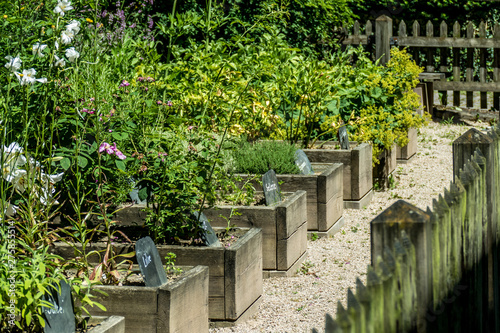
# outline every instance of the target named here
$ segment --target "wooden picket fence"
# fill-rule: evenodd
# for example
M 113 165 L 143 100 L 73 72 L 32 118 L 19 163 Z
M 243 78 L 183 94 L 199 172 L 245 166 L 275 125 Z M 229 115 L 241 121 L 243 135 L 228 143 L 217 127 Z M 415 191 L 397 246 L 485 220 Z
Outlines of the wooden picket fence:
M 442 95 L 441 103 L 445 106 L 448 102 L 448 91 L 453 91 L 453 105 L 461 106 L 460 96 L 461 92 L 466 92 L 466 107 L 473 107 L 474 93 L 479 93 L 480 99 L 480 108 L 486 109 L 492 106 L 495 110 L 500 110 L 500 25 L 496 24 L 491 30 L 482 22 L 476 25 L 471 22 L 466 23 L 465 36 L 460 25 L 457 21 L 450 27 L 444 20 L 436 31 L 430 20 L 425 26 L 425 35 L 421 35 L 421 30 L 419 22 L 413 22 L 410 33 L 405 22 L 401 21 L 396 30 L 397 34 L 393 36 L 393 23 L 390 17 L 383 15 L 375 19 L 375 25 L 368 21 L 361 32 L 360 23 L 356 21 L 353 28 L 352 34 L 344 30 L 347 36 L 343 42 L 344 45 L 376 45 L 368 50 L 373 50 L 375 59 L 380 59 L 380 64 L 385 64 L 389 59 L 391 46 L 407 47 L 417 63 L 425 68 L 425 72 L 430 73 L 440 72 L 446 74 L 441 80 L 434 83 L 433 89 L 439 91 Z M 493 93 L 493 105 L 488 105 L 487 92 Z M 478 62 L 479 70 L 475 73 L 475 62 Z M 465 72 L 460 69 L 465 67 Z
M 405 201 L 399 200 L 371 221 L 371 264 L 368 268 L 366 286 L 357 278 L 355 290 L 348 289 L 347 310 L 339 301 L 335 320 L 327 313 L 325 323 L 325 333 L 364 332 L 495 332 L 500 333 L 500 297 L 499 286 L 500 224 L 498 220 L 500 213 L 500 129 L 494 128 L 485 133 L 475 129 L 470 130 L 453 142 L 454 180 L 446 190 L 433 201 L 433 207 L 424 211 Z

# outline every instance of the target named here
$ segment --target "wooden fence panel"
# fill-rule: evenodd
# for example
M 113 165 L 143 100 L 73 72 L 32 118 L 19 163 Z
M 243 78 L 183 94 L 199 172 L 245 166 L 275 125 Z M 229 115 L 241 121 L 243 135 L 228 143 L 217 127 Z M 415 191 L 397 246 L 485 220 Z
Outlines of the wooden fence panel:
M 368 267 L 366 287 L 357 279 L 356 295 L 349 288 L 347 310 L 339 302 L 336 320 L 326 316 L 325 332 L 486 332 L 500 333 L 499 257 L 500 251 L 500 208 L 496 199 L 500 197 L 500 130 L 496 127 L 485 134 L 471 128 L 453 143 L 454 167 L 454 180 L 446 190 L 433 201 L 433 207 L 425 212 L 407 202 L 399 200 L 376 217 L 371 223 L 371 244 L 372 266 Z
M 385 64 L 389 59 L 388 55 L 391 44 L 409 48 L 409 52 L 417 64 L 424 67 L 426 72 L 435 72 L 436 68 L 447 76 L 451 81 L 445 78 L 434 83 L 434 87 L 441 95 L 441 103 L 446 105 L 448 101 L 448 91 L 453 91 L 453 105 L 461 106 L 461 92 L 465 92 L 466 107 L 474 107 L 474 94 L 479 94 L 479 107 L 483 109 L 494 108 L 500 111 L 500 25 L 496 24 L 493 28 L 489 38 L 485 22 L 480 22 L 476 27 L 471 21 L 467 24 L 464 37 L 461 32 L 461 27 L 458 22 L 454 22 L 451 37 L 448 33 L 448 24 L 443 21 L 439 27 L 439 36 L 435 36 L 434 27 L 430 20 L 425 26 L 425 34 L 421 35 L 419 21 L 412 22 L 412 33 L 409 37 L 406 23 L 401 21 L 397 30 L 397 36 L 392 35 L 392 19 L 383 15 L 377 18 L 374 31 L 372 31 L 372 24 L 369 20 L 365 26 L 365 35 L 360 34 L 360 22 L 355 22 L 352 34 L 348 34 L 342 44 L 347 45 L 366 45 L 370 39 L 370 35 L 375 34 L 375 59 L 382 58 L 380 63 Z M 487 68 L 489 49 L 492 50 L 493 57 L 491 68 Z M 479 65 L 477 74 L 473 68 L 477 59 Z M 451 72 L 448 63 L 449 54 L 452 61 Z M 465 58 L 462 57 L 461 49 L 465 49 Z M 435 63 L 435 55 L 439 55 L 438 63 Z M 461 66 L 465 66 L 465 73 L 461 72 Z M 492 105 L 488 98 L 492 94 Z M 421 58 L 425 58 L 423 64 Z

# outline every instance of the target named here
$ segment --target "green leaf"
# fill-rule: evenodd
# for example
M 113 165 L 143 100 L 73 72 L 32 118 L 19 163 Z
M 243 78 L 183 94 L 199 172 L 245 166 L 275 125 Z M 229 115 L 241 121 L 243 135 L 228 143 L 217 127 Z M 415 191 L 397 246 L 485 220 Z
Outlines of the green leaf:
M 71 163 L 70 159 L 65 157 L 66 158 L 63 158 L 60 162 L 61 167 L 65 170 L 66 170 L 70 167 Z
M 332 115 L 337 115 L 339 114 L 339 110 L 337 100 L 333 100 L 329 103 L 328 103 L 327 108 L 331 113 L 332 111 Z
M 85 157 L 81 156 L 78 156 L 77 158 L 77 162 L 79 167 L 84 168 L 88 165 L 88 161 Z
M 118 169 L 125 172 L 126 171 L 126 167 L 125 163 L 121 160 L 115 160 L 115 164 Z
M 123 138 L 121 134 L 122 133 L 116 132 L 112 132 L 112 137 L 116 140 L 121 140 Z
M 383 91 L 382 90 L 380 87 L 374 87 L 371 92 L 372 97 L 375 98 L 379 98 L 382 94 Z

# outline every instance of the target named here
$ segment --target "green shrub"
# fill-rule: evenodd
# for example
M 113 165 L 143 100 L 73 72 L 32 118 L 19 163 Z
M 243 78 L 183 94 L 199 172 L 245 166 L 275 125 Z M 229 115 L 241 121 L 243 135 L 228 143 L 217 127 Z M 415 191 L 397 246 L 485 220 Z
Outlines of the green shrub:
M 300 170 L 295 163 L 294 155 L 297 147 L 283 142 L 267 141 L 252 143 L 242 141 L 232 152 L 234 166 L 233 173 L 260 174 L 266 173 L 269 169 L 273 169 L 278 174 L 298 174 Z

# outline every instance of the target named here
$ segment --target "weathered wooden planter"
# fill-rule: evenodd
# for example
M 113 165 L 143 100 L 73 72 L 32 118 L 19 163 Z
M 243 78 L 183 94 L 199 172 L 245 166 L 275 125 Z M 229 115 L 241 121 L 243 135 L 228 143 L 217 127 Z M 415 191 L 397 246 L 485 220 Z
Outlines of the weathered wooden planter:
M 255 313 L 261 300 L 262 290 L 262 230 L 258 228 L 239 228 L 245 230 L 245 234 L 228 248 L 220 247 L 161 245 L 157 245 L 158 252 L 163 260 L 170 252 L 176 254 L 176 265 L 194 266 L 201 265 L 209 267 L 208 312 L 208 318 L 213 322 L 212 326 L 230 326 L 244 320 Z M 64 243 L 56 243 L 51 251 L 65 258 L 74 256 L 74 249 Z M 115 248 L 118 254 L 127 253 L 134 251 L 134 245 L 117 244 Z M 88 246 L 88 251 L 105 249 L 105 243 L 97 242 Z M 141 207 L 129 207 L 133 211 L 138 211 Z M 197 296 L 192 296 L 192 300 L 196 300 Z M 214 228 L 217 232 L 222 228 Z M 122 260 L 118 255 L 117 260 Z M 135 305 L 131 309 L 136 307 L 135 303 L 130 303 Z M 192 330 L 193 333 L 200 330 Z
M 240 227 L 257 227 L 262 229 L 262 251 L 264 278 L 275 276 L 289 276 L 295 273 L 305 258 L 307 246 L 307 197 L 305 191 L 297 191 L 293 193 L 284 193 L 284 200 L 279 204 L 272 206 L 259 205 L 255 206 L 218 206 L 212 209 L 203 211 L 213 226 L 224 227 L 229 223 L 221 215 L 228 218 L 233 208 L 239 214 L 231 217 L 230 224 Z
M 169 252 L 175 253 L 177 257 L 175 262 L 181 265 L 205 265 L 209 267 L 209 318 L 214 326 L 230 326 L 245 320 L 256 312 L 261 301 L 262 290 L 263 286 L 262 277 L 262 230 L 258 228 L 250 228 L 244 235 L 228 248 L 220 247 L 157 246 L 162 258 Z M 221 228 L 213 228 L 217 231 Z
M 187 270 L 174 281 L 168 282 L 159 287 L 99 285 L 94 288 L 104 291 L 108 296 L 95 292 L 96 301 L 105 306 L 107 311 L 103 311 L 96 307 L 88 308 L 90 314 L 100 316 L 112 314 L 125 317 L 125 332 L 208 332 L 208 305 L 209 275 L 207 266 L 197 266 Z
M 342 180 L 343 174 L 343 165 L 339 163 L 314 163 L 313 168 L 316 174 L 310 175 L 282 174 L 277 176 L 280 186 L 282 192 L 293 192 L 304 189 L 307 193 L 307 229 L 309 234 L 315 233 L 320 237 L 326 237 L 335 233 L 341 228 L 344 222 L 343 217 L 343 184 Z M 253 181 L 253 185 L 257 191 L 262 191 L 262 185 L 257 181 Z M 237 174 L 240 178 L 248 179 L 250 175 L 242 174 Z
M 319 142 L 311 149 L 303 149 L 311 162 L 322 163 L 343 163 L 343 194 L 344 208 L 359 209 L 368 206 L 372 198 L 373 193 L 372 189 L 373 185 L 372 166 L 372 147 L 367 143 L 363 143 L 351 142 L 351 149 L 347 150 L 335 148 L 340 146 L 338 142 L 333 141 L 331 142 Z
M 398 145 L 396 147 L 396 155 L 397 163 L 403 163 L 401 164 L 408 163 L 415 155 L 416 157 L 417 149 L 417 129 L 413 128 L 410 128 L 408 132 L 408 137 L 409 141 L 407 145 L 403 147 L 402 147 Z
M 98 325 L 87 331 L 89 333 L 125 333 L 125 318 L 122 316 L 113 316 L 115 315 L 107 317 L 103 316 L 94 316 L 88 320 L 88 325 Z
M 384 150 L 378 155 L 379 163 L 373 167 L 373 183 L 378 185 L 381 188 L 385 188 L 389 186 L 391 173 L 392 174 L 396 167 L 397 163 L 396 144 L 394 144 L 390 150 Z

